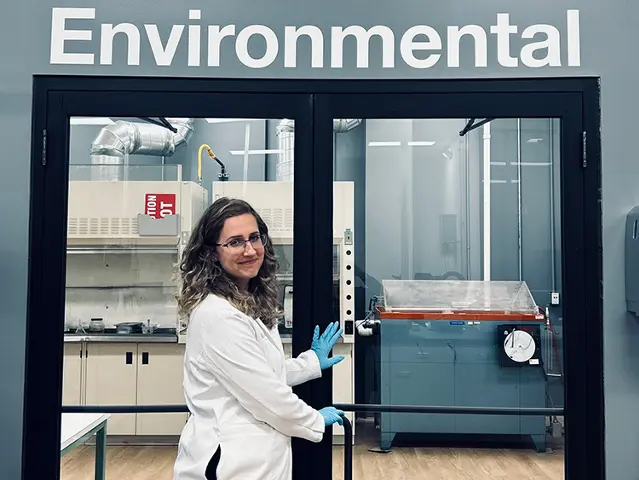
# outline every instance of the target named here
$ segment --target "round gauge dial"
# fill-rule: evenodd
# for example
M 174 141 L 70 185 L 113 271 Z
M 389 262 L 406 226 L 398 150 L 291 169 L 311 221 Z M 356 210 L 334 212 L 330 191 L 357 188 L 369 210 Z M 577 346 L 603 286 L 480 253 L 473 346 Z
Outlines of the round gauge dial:
M 507 356 L 514 361 L 520 363 L 529 361 L 533 356 L 536 350 L 536 344 L 534 338 L 527 332 L 520 330 L 515 330 L 509 332 L 504 341 L 504 350 Z

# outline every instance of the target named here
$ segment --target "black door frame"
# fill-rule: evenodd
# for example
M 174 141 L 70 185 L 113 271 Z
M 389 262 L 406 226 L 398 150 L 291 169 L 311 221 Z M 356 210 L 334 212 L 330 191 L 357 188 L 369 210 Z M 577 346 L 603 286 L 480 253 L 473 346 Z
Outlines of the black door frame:
M 564 263 L 575 282 L 565 285 L 564 304 L 571 298 L 578 298 L 571 311 L 583 319 L 565 335 L 566 409 L 566 467 L 571 479 L 605 479 L 604 442 L 601 208 L 600 201 L 601 173 L 599 87 L 597 78 L 466 80 L 257 80 L 74 76 L 35 76 L 32 133 L 30 244 L 23 452 L 23 479 L 39 478 L 41 470 L 59 469 L 59 452 L 51 448 L 59 438 L 63 342 L 63 324 L 48 320 L 64 316 L 64 293 L 68 172 L 69 116 L 132 116 L 296 118 L 295 157 L 309 160 L 295 166 L 295 278 L 304 275 L 308 282 L 296 286 L 295 318 L 309 318 L 308 322 L 296 322 L 293 339 L 294 355 L 308 348 L 314 324 L 324 327 L 331 320 L 332 143 L 332 118 L 369 118 L 562 117 L 562 218 L 570 213 L 570 227 L 578 243 L 567 244 L 564 234 Z M 330 430 L 320 445 L 294 440 L 294 478 L 329 480 L 332 474 Z M 329 371 L 322 379 L 296 388 L 297 393 L 317 409 L 332 402 L 332 377 Z M 581 162 L 582 147 L 585 151 L 588 167 L 572 170 L 570 180 L 564 173 L 565 163 Z M 393 94 L 393 103 L 379 102 L 380 94 Z M 587 132 L 587 142 L 582 145 L 582 132 Z M 58 357 L 59 363 L 47 361 Z
M 138 79 L 111 82 L 85 78 L 72 81 L 38 78 L 35 83 L 31 193 L 29 295 L 27 321 L 26 388 L 24 422 L 24 479 L 40 478 L 42 468 L 59 468 L 60 453 L 43 447 L 35 450 L 26 445 L 54 445 L 60 434 L 60 419 L 62 364 L 42 360 L 63 357 L 63 323 L 65 296 L 66 241 L 69 164 L 69 119 L 74 116 L 151 117 L 289 118 L 295 120 L 295 157 L 301 159 L 300 164 L 312 165 L 312 95 L 300 93 L 277 93 L 241 92 L 225 93 L 223 89 L 192 89 L 172 82 L 157 91 L 149 87 L 154 81 Z M 300 281 L 312 277 L 314 226 L 312 219 L 312 169 L 297 168 L 294 185 L 294 215 L 295 233 L 294 278 L 296 301 L 293 308 L 295 318 L 313 319 L 312 299 L 312 283 Z M 313 328 L 310 322 L 296 322 L 293 337 L 294 346 L 297 339 L 305 339 L 305 349 L 309 349 Z M 312 397 L 302 387 L 298 393 L 311 403 Z M 46 154 L 46 165 L 42 164 Z
M 314 193 L 316 200 L 314 214 L 316 226 L 316 254 L 320 260 L 315 267 L 315 308 L 322 311 L 321 317 L 329 317 L 331 302 L 321 302 L 321 298 L 330 298 L 328 288 L 332 272 L 330 268 L 333 207 L 333 119 L 350 118 L 369 119 L 466 118 L 560 118 L 562 292 L 564 314 L 564 340 L 565 456 L 566 479 L 605 479 L 604 436 L 603 350 L 601 218 L 600 190 L 601 182 L 601 163 L 599 129 L 598 86 L 596 79 L 534 80 L 532 89 L 526 81 L 511 80 L 440 82 L 425 85 L 420 89 L 411 88 L 410 93 L 380 93 L 364 88 L 358 93 L 320 93 L 315 96 L 314 123 Z M 326 383 L 318 395 L 324 403 L 332 399 L 332 385 Z M 328 471 L 315 478 L 329 478 Z M 543 85 L 551 88 L 543 92 Z

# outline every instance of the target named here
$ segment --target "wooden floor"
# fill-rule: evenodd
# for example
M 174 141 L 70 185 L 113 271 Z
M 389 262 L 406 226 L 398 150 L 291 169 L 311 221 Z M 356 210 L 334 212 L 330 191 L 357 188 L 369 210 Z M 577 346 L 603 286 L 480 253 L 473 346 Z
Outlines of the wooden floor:
M 432 448 L 395 448 L 389 453 L 376 453 L 368 450 L 375 444 L 367 440 L 365 445 L 358 444 L 354 447 L 353 462 L 353 480 L 411 480 L 415 479 L 438 480 L 564 480 L 564 455 L 561 449 L 548 453 L 538 453 L 530 449 Z M 134 446 L 114 446 L 107 448 L 107 480 L 172 480 L 172 471 L 177 447 L 165 446 L 138 447 Z M 86 446 L 77 448 L 61 459 L 61 480 L 93 480 L 94 447 Z M 334 447 L 333 480 L 343 479 L 343 447 Z

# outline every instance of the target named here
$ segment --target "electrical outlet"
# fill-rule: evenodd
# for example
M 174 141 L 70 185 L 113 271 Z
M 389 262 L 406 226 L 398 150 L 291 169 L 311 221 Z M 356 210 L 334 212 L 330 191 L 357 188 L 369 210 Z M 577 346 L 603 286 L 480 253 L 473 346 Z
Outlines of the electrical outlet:
M 353 243 L 353 235 L 351 229 L 346 229 L 344 233 L 344 241 L 345 245 L 352 245 Z
M 559 293 L 557 292 L 552 292 L 551 295 L 551 304 L 554 305 L 558 305 L 559 303 Z

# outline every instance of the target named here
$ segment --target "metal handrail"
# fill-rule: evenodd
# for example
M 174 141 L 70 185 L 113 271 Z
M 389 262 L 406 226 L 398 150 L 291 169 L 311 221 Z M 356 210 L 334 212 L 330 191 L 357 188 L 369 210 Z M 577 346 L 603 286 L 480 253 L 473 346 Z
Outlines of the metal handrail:
M 345 415 L 341 417 L 343 418 L 344 437 L 344 480 L 352 480 L 352 460 L 353 454 L 352 425 L 349 419 Z
M 496 407 L 479 407 L 461 406 L 457 407 L 447 406 L 428 406 L 406 405 L 363 404 L 362 404 L 334 404 L 335 408 L 345 411 L 358 412 L 393 413 L 411 413 L 434 414 L 460 414 L 503 415 L 544 416 L 560 416 L 564 414 L 564 408 L 518 408 Z
M 564 408 L 508 408 L 486 407 L 458 407 L 430 406 L 367 404 L 335 404 L 334 407 L 342 411 L 359 412 L 402 413 L 441 414 L 467 414 L 502 415 L 556 416 L 564 414 Z M 62 413 L 110 413 L 114 414 L 123 413 L 190 413 L 187 405 L 136 405 L 132 406 L 114 405 L 103 406 L 95 405 L 84 406 L 64 405 L 61 408 Z M 343 414 L 344 442 L 344 480 L 352 480 L 352 451 L 353 447 L 352 432 L 352 425 L 347 417 Z
M 334 404 L 333 406 L 340 410 L 354 412 L 405 413 L 442 414 L 520 415 L 529 416 L 559 416 L 564 415 L 564 408 L 513 408 L 491 407 L 472 407 L 462 406 L 458 407 L 442 406 L 391 405 L 379 404 Z M 110 413 L 114 414 L 123 413 L 190 413 L 187 405 L 133 405 L 129 406 L 117 405 L 64 405 L 60 408 L 62 413 Z

